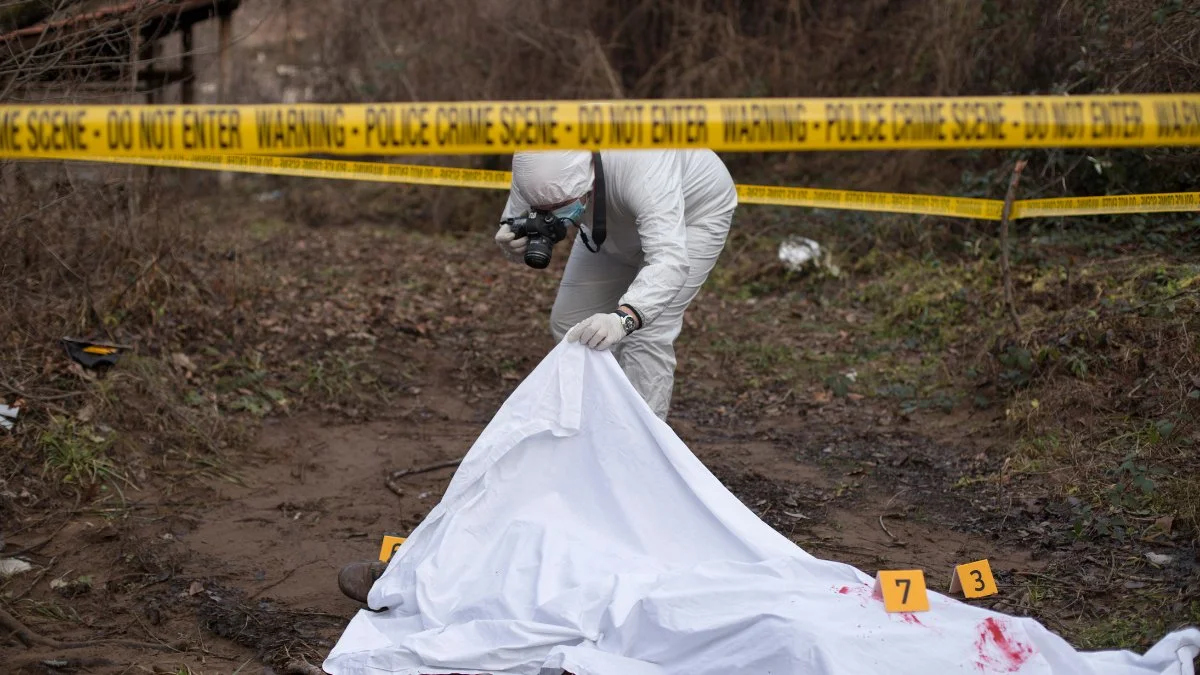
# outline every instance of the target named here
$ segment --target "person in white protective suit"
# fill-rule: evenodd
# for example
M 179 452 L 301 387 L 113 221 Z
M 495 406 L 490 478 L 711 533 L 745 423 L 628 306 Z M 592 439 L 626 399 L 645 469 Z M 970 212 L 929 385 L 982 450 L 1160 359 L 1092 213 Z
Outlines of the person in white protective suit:
M 721 255 L 738 201 L 735 185 L 724 163 L 710 150 L 639 150 L 598 152 L 578 151 L 544 151 L 515 153 L 513 161 L 513 180 L 501 221 L 535 210 L 552 213 L 580 226 L 549 319 L 555 341 L 580 342 L 596 350 L 610 349 L 635 389 L 659 419 L 666 419 L 671 401 L 676 363 L 674 343 L 681 331 L 684 313 Z M 387 566 L 379 561 L 347 564 L 339 573 L 339 587 L 346 596 L 364 603 L 371 587 Z M 494 240 L 510 260 L 523 263 L 530 238 L 517 237 L 510 226 L 502 222 Z M 603 221 L 605 234 L 587 232 Z
M 556 341 L 581 342 L 594 349 L 612 349 L 626 376 L 657 416 L 665 420 L 670 407 L 676 364 L 674 343 L 682 328 L 683 315 L 712 270 L 723 249 L 738 200 L 735 185 L 725 165 L 712 150 L 631 150 L 623 151 L 541 151 L 514 154 L 512 184 L 502 220 L 533 209 L 549 211 L 580 226 L 550 316 L 550 329 Z M 523 261 L 529 238 L 516 236 L 508 225 L 501 223 L 494 239 L 509 260 Z M 600 198 L 603 202 L 607 237 L 595 231 L 587 238 Z M 597 167 L 603 181 L 603 196 L 597 190 Z

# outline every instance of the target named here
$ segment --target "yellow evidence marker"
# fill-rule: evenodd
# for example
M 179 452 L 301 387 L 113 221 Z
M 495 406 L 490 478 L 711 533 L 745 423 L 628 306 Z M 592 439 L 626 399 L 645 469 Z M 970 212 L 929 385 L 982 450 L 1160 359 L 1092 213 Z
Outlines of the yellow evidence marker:
M 997 587 L 988 560 L 985 559 L 965 564 L 957 565 L 951 580 L 950 593 L 962 592 L 966 598 L 976 598 L 985 597 L 997 593 Z
M 383 538 L 379 558 L 383 562 L 388 562 L 401 545 L 406 541 L 406 538 L 396 535 L 386 534 Z
M 922 570 L 879 570 L 876 576 L 875 589 L 882 594 L 885 610 L 890 613 L 895 612 L 916 612 L 929 611 L 930 607 L 924 575 Z

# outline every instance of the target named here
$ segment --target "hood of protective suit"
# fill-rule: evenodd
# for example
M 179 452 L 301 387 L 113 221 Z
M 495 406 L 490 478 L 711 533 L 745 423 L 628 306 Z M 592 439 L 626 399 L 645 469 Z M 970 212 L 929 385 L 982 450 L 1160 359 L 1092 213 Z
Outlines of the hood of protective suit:
M 583 196 L 593 188 L 593 168 L 590 151 L 553 151 L 519 152 L 513 155 L 512 186 L 517 197 L 532 206 L 542 206 L 562 203 Z

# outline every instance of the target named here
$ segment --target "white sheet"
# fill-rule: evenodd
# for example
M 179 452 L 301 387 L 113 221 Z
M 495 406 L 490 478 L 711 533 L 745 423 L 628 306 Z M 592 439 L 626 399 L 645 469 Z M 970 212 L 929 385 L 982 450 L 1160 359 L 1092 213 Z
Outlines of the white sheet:
M 362 610 L 354 617 L 322 666 L 331 675 L 481 673 L 607 675 L 711 674 L 900 675 L 1018 673 L 1022 675 L 1193 675 L 1193 660 L 1200 651 L 1200 630 L 1191 628 L 1169 634 L 1143 656 L 1128 651 L 1080 652 L 1033 620 L 988 611 L 930 591 L 931 612 L 889 615 L 871 593 L 872 578 L 849 565 L 814 558 L 761 521 L 722 485 L 637 395 L 610 354 L 561 342 L 511 396 L 471 448 L 440 503 L 412 533 L 370 593 L 369 606 L 390 608 L 378 613 Z M 950 570 L 928 569 L 927 578 L 944 579 Z

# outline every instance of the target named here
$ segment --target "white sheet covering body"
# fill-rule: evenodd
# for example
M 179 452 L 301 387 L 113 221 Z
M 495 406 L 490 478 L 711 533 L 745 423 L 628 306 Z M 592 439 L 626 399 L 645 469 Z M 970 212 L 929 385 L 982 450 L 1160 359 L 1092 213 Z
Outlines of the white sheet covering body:
M 440 502 L 408 538 L 370 593 L 369 605 L 385 612 L 359 611 L 322 666 L 332 675 L 481 673 L 607 675 L 731 675 L 736 674 L 901 675 L 1017 673 L 1021 675 L 1193 675 L 1193 661 L 1200 649 L 1200 629 L 1171 632 L 1142 656 L 1129 651 L 1080 652 L 1035 621 L 986 610 L 931 591 L 931 612 L 889 615 L 871 591 L 873 579 L 850 565 L 814 558 L 764 523 L 730 493 L 636 394 L 611 354 L 561 342 L 515 391 L 474 444 Z M 927 579 L 944 579 L 950 570 L 927 569 Z

